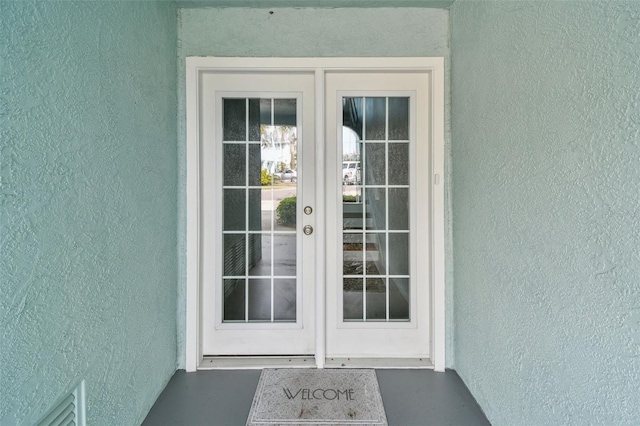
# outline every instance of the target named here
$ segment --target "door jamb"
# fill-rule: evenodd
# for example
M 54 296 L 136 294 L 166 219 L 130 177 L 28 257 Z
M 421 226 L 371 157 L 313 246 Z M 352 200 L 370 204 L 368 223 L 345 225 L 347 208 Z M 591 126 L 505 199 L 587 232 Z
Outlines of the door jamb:
M 324 79 L 326 71 L 425 71 L 431 73 L 430 102 L 430 132 L 432 171 L 431 191 L 432 211 L 431 235 L 432 241 L 431 262 L 430 303 L 431 327 L 429 331 L 431 358 L 435 371 L 445 371 L 445 264 L 444 231 L 444 57 L 384 58 L 250 58 L 186 57 L 186 176 L 187 213 L 186 236 L 186 276 L 185 367 L 188 372 L 196 371 L 203 358 L 200 341 L 201 330 L 200 277 L 201 250 L 200 229 L 200 107 L 199 94 L 201 73 L 215 71 L 248 71 L 255 72 L 300 71 L 315 72 L 315 107 L 316 129 L 316 204 L 317 220 L 316 255 L 316 367 L 322 369 L 325 365 L 325 222 L 324 201 L 325 179 Z

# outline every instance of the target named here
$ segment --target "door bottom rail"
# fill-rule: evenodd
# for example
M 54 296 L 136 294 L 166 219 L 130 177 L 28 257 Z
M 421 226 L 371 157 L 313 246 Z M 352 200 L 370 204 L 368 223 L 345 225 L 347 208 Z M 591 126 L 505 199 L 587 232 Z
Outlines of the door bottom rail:
M 316 368 L 315 356 L 307 355 L 283 356 L 279 355 L 277 356 L 204 356 L 198 366 L 198 370 L 229 369 L 252 369 L 275 368 Z
M 233 369 L 253 369 L 276 368 L 317 368 L 315 357 L 310 355 L 279 356 L 204 356 L 198 366 L 198 370 Z M 344 368 L 402 369 L 435 369 L 431 359 L 427 357 L 403 358 L 377 358 L 355 357 L 326 357 L 325 362 L 325 368 L 337 369 Z

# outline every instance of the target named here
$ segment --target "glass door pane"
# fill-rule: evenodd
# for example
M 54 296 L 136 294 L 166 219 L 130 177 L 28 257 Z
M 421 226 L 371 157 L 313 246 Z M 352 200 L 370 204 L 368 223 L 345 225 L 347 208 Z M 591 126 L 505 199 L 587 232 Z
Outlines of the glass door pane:
M 296 247 L 297 191 L 297 99 L 259 98 L 222 98 L 223 121 L 223 232 L 223 271 L 222 301 L 223 322 L 297 322 L 297 251 Z
M 342 277 L 343 309 L 342 315 L 343 321 L 353 322 L 392 321 L 410 321 L 409 218 L 409 97 L 343 97 L 342 179 L 343 235 L 343 273 Z

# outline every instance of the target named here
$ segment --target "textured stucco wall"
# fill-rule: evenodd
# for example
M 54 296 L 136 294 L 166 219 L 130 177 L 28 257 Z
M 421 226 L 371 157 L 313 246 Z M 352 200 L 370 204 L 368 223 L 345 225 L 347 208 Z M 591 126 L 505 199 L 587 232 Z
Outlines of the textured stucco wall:
M 455 2 L 451 10 L 452 61 L 453 209 L 455 268 L 455 367 L 494 425 L 544 425 L 563 424 L 640 425 L 640 3 L 612 1 L 588 2 Z
M 178 315 L 179 347 L 179 365 L 184 368 L 184 329 L 186 272 L 185 265 L 186 212 L 185 141 L 185 91 L 184 58 L 189 55 L 265 57 L 276 56 L 291 57 L 444 56 L 448 71 L 449 49 L 449 11 L 442 9 L 412 8 L 371 8 L 367 9 L 347 8 L 334 9 L 298 8 L 271 9 L 273 14 L 264 9 L 236 8 L 179 9 L 178 79 L 179 191 L 179 240 L 180 270 Z M 449 317 L 447 323 L 447 365 L 452 367 L 452 273 L 451 238 L 447 238 L 447 296 Z M 449 175 L 449 84 L 447 71 L 446 78 L 446 97 L 445 174 Z M 450 235 L 450 210 L 447 206 L 445 216 L 447 235 Z M 448 186 L 444 194 L 448 206 L 449 198 Z
M 4 2 L 0 2 L 0 132 L 2 221 L 0 267 L 0 425 L 34 424 L 53 402 L 80 379 L 86 379 L 88 425 L 139 425 L 176 367 L 176 331 L 175 318 L 177 269 L 176 252 L 176 8 L 167 2 Z

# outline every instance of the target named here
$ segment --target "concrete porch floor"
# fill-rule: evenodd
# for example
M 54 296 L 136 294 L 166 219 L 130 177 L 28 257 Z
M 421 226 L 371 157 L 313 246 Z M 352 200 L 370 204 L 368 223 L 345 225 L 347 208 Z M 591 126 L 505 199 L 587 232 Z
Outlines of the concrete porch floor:
M 144 422 L 144 426 L 164 425 L 169 426 L 195 426 L 202 425 L 225 426 L 245 425 L 261 370 L 213 370 L 188 373 L 179 369 L 174 375 L 155 403 Z M 473 397 L 455 371 L 449 369 L 444 373 L 436 373 L 431 370 L 376 370 L 377 376 L 388 421 L 390 426 L 445 426 L 490 425 Z

